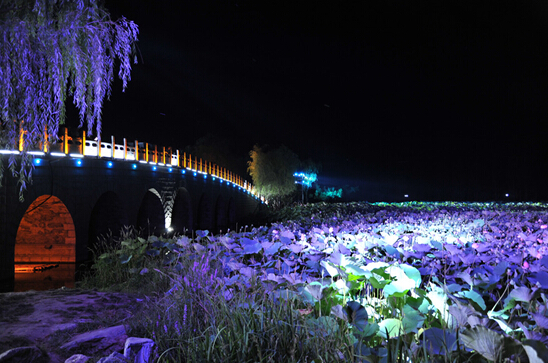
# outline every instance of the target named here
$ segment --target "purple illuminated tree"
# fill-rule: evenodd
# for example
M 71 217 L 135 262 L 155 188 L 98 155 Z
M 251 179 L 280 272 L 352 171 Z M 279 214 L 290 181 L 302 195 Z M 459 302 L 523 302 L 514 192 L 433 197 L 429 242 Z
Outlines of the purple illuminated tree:
M 122 81 L 123 91 L 130 79 L 131 59 L 134 54 L 138 31 L 136 24 L 123 18 L 113 22 L 108 12 L 97 0 L 0 0 L 0 149 L 22 149 L 22 157 L 17 171 L 15 154 L 10 157 L 9 166 L 14 176 L 18 176 L 22 192 L 31 177 L 32 165 L 25 154 L 28 149 L 56 139 L 59 127 L 65 120 L 65 103 L 67 96 L 71 96 L 80 116 L 80 126 L 86 123 L 89 134 L 101 134 L 101 112 L 104 98 L 110 96 L 115 63 L 119 64 L 118 74 Z M 3 174 L 2 165 L 0 161 L 0 182 Z M 23 134 L 24 143 L 19 142 Z

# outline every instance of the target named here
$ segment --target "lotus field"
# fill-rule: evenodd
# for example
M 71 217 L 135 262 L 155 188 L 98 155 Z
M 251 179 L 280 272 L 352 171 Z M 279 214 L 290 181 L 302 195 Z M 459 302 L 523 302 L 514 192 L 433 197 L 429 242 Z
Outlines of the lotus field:
M 147 308 L 129 324 L 133 332 L 156 340 L 158 361 L 271 362 L 548 362 L 547 342 L 548 320 L 548 205 L 539 203 L 363 203 L 328 204 L 323 203 L 292 207 L 278 213 L 278 221 L 262 227 L 249 227 L 215 236 L 207 231 L 197 231 L 195 237 L 125 237 L 116 248 L 97 257 L 95 270 L 119 271 L 124 286 L 155 286 L 144 292 Z

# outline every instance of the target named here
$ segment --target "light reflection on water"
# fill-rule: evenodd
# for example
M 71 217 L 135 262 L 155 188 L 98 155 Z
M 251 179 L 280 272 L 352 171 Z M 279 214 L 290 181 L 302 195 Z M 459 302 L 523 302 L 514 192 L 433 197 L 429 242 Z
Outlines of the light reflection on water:
M 68 288 L 73 288 L 75 284 L 76 268 L 76 263 L 60 263 L 58 264 L 48 264 L 44 265 L 36 264 L 16 264 L 15 267 L 14 292 L 22 292 L 30 290 L 41 291 L 60 288 L 64 286 Z

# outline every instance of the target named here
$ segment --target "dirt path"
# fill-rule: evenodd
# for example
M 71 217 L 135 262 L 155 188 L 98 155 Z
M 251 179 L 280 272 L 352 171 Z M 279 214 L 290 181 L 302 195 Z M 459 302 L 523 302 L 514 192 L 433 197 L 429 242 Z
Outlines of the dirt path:
M 62 344 L 73 335 L 86 329 L 90 330 L 123 324 L 126 319 L 130 317 L 140 303 L 139 299 L 135 296 L 120 293 L 100 292 L 91 290 L 69 289 L 64 288 L 55 290 L 4 293 L 0 293 L 0 353 L 12 348 L 23 346 L 36 345 L 49 352 L 54 348 Z M 64 361 L 61 357 L 57 357 L 50 354 L 51 362 Z

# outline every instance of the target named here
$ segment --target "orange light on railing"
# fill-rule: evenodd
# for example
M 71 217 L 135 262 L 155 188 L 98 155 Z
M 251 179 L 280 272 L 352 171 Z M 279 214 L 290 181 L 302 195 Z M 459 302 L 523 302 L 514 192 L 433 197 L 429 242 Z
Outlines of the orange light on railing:
M 80 149 L 80 153 L 85 156 L 85 151 L 86 137 L 86 133 L 87 132 L 83 131 L 82 136 L 82 141 Z
M 63 152 L 66 154 L 70 153 L 68 151 L 68 130 L 65 126 L 64 131 L 63 149 Z
M 48 139 L 47 126 L 46 126 L 44 131 L 44 135 L 43 150 L 46 154 L 47 153 L 49 148 L 48 147 Z M 84 139 L 85 137 L 85 132 L 84 134 Z

